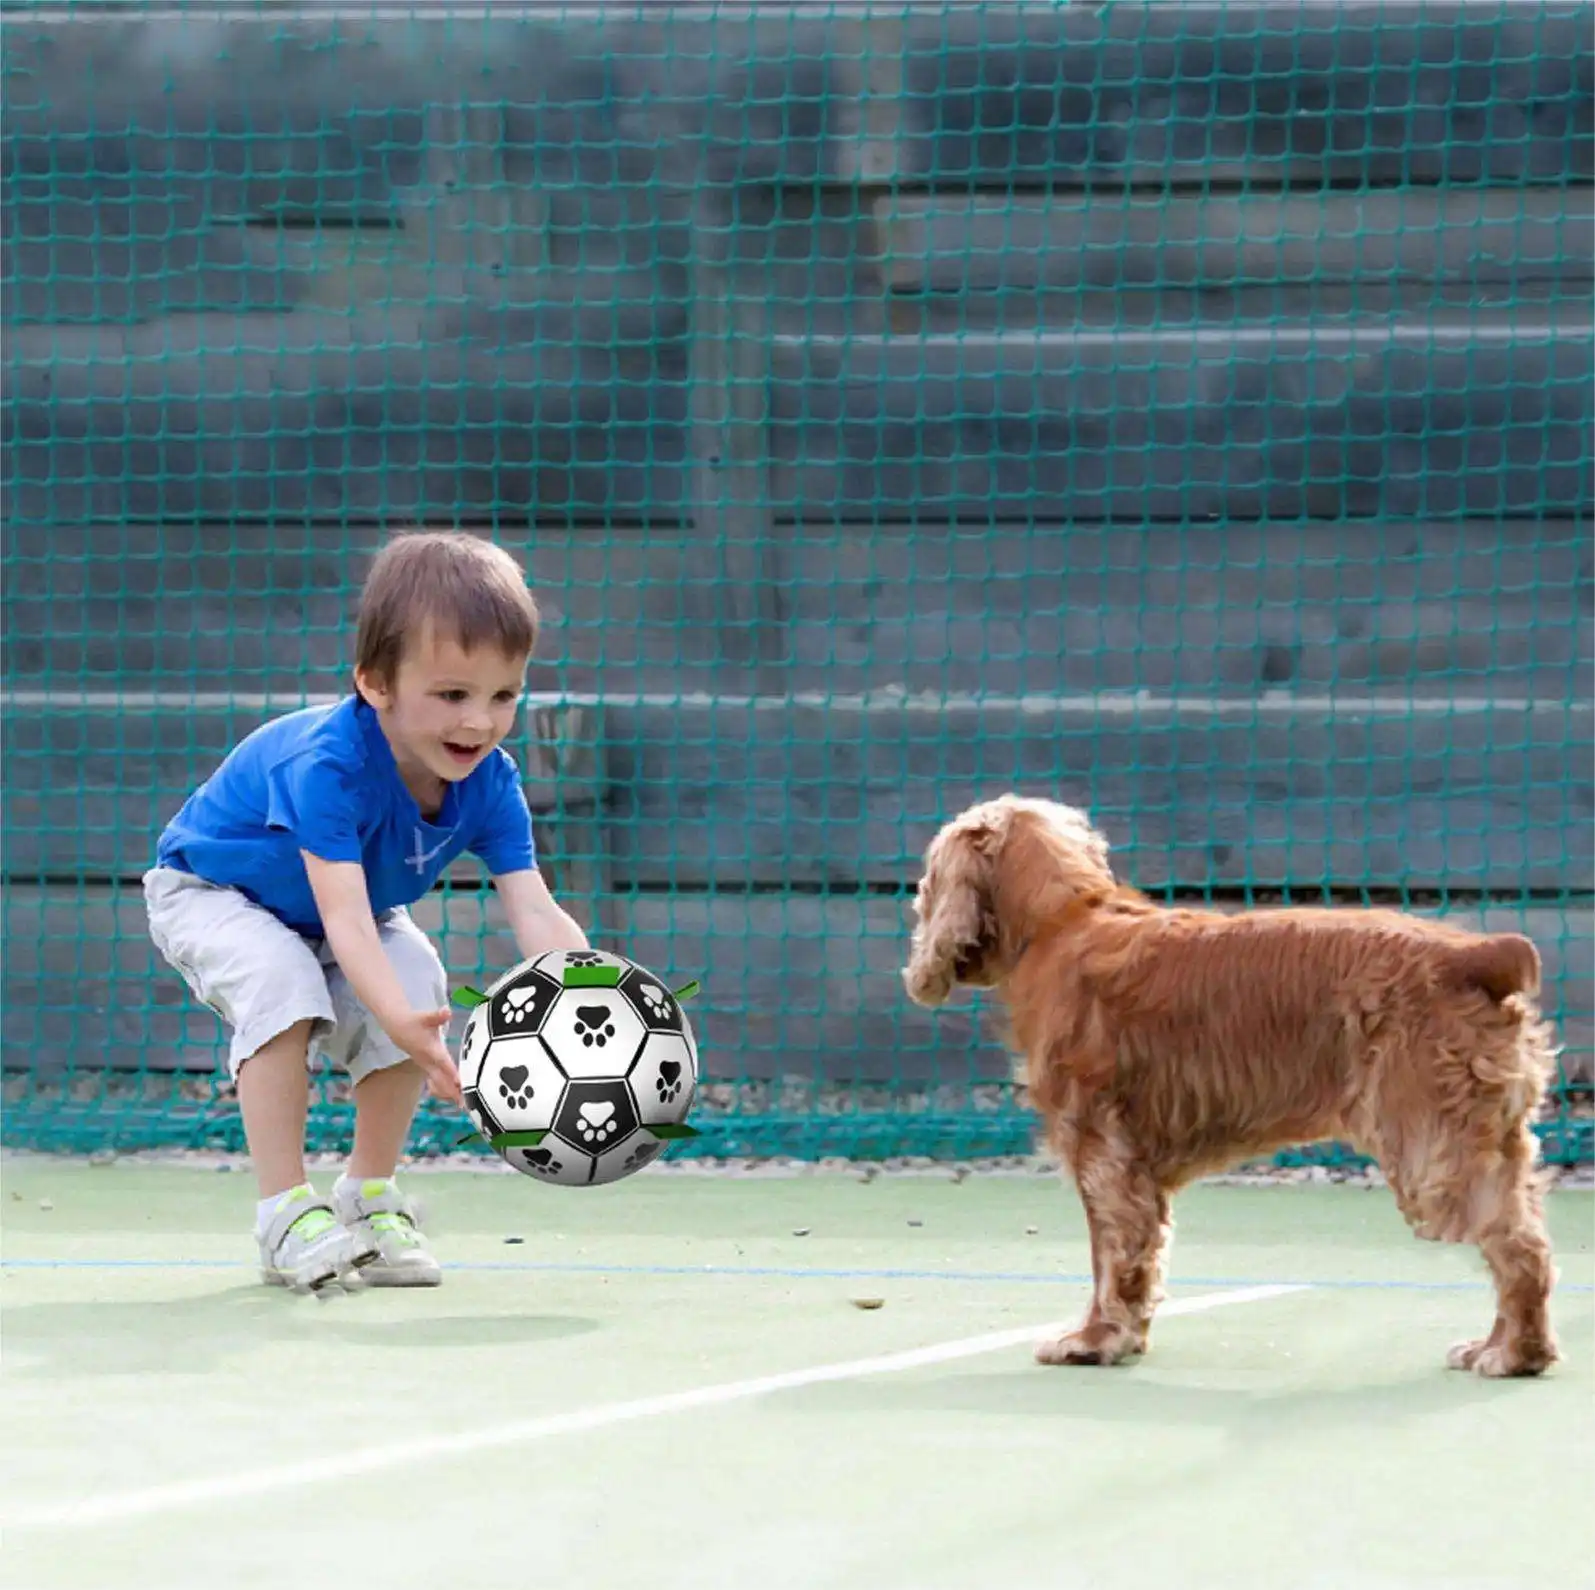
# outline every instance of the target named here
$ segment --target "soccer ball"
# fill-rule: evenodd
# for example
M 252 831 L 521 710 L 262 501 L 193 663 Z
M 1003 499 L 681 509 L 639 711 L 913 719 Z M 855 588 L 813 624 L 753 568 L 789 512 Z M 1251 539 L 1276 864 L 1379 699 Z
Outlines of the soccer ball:
M 623 1179 L 659 1157 L 671 1136 L 693 1135 L 682 1127 L 695 1096 L 699 1068 L 694 1034 L 679 1003 L 659 978 L 626 958 L 606 952 L 554 950 L 524 962 L 497 980 L 472 1011 L 461 1040 L 460 1071 L 465 1106 L 478 1130 L 513 1168 L 543 1181 L 572 1186 L 601 1185 Z

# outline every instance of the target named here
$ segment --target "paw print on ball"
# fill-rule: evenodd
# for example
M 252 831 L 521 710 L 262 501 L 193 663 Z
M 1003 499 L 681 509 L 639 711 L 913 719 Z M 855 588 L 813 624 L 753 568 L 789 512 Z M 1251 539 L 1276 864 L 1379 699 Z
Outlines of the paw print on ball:
M 543 1147 L 539 1147 L 523 1151 L 523 1159 L 528 1169 L 534 1174 L 551 1179 L 559 1176 L 565 1168 L 553 1151 Z
M 566 989 L 554 1006 L 537 1037 L 564 1073 L 571 1079 L 598 1080 L 625 1076 L 648 1034 L 642 1020 L 619 991 L 610 989 Z
M 583 1005 L 577 1007 L 575 1013 L 575 1032 L 584 1047 L 603 1047 L 617 1034 L 609 1007 L 605 1005 Z
M 497 991 L 489 1007 L 489 1031 L 494 1038 L 531 1034 L 539 1031 L 560 990 L 553 980 L 534 970 L 528 969 L 518 974 L 508 985 Z
M 655 1080 L 655 1089 L 661 1103 L 673 1103 L 682 1091 L 683 1064 L 676 1060 L 665 1060 L 660 1063 Z
M 645 1141 L 632 1148 L 626 1157 L 623 1168 L 627 1171 L 633 1171 L 650 1162 L 660 1154 L 664 1145 L 657 1141 Z
M 589 1147 L 602 1146 L 611 1140 L 618 1129 L 615 1107 L 610 1100 L 594 1100 L 581 1105 L 578 1110 L 576 1124 L 578 1133 L 584 1145 Z
M 459 1067 L 462 1083 L 467 1088 L 475 1086 L 480 1079 L 486 1050 L 487 1036 L 484 1024 L 473 1019 L 467 1022 L 461 1043 Z
M 687 1036 L 683 1034 L 656 1032 L 649 1034 L 629 1077 L 638 1100 L 641 1117 L 645 1125 L 680 1123 L 690 1111 L 697 1086 L 697 1071 L 694 1050 Z
M 588 951 L 578 951 L 567 953 L 566 962 L 570 966 L 593 967 L 606 964 L 604 957 L 600 954 Z
M 528 1106 L 534 1095 L 528 1068 L 520 1065 L 504 1067 L 499 1074 L 499 1094 L 510 1107 L 519 1109 Z
M 683 1030 L 683 1016 L 672 995 L 653 976 L 634 966 L 621 980 L 620 991 L 649 1031 L 678 1032 Z
M 557 1136 L 575 1148 L 591 1152 L 619 1142 L 636 1130 L 638 1124 L 636 1111 L 629 1089 L 623 1080 L 574 1081 L 569 1084 L 552 1128 Z

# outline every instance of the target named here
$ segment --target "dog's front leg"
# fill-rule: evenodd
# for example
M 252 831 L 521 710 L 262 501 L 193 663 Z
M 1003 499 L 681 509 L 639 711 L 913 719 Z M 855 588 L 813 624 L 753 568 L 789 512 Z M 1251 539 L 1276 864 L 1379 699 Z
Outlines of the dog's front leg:
M 1084 1206 L 1090 1238 L 1095 1293 L 1086 1318 L 1077 1329 L 1037 1346 L 1036 1360 L 1048 1365 L 1111 1365 L 1145 1351 L 1153 1312 L 1162 1298 L 1163 1273 L 1172 1225 L 1170 1199 L 1146 1171 L 1135 1167 L 1124 1147 L 1102 1137 L 1081 1138 L 1071 1158 L 1071 1169 Z

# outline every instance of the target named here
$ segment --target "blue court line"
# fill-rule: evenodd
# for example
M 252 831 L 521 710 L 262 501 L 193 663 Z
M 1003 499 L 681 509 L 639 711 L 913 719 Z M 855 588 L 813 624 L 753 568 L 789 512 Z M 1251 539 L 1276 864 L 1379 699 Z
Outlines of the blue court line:
M 446 1264 L 448 1270 L 468 1272 L 506 1272 L 673 1277 L 712 1275 L 725 1277 L 925 1281 L 1035 1285 L 1090 1285 L 1092 1278 L 1085 1274 L 873 1268 L 847 1268 L 704 1265 L 621 1265 L 552 1261 L 456 1261 Z M 1346 1279 L 1295 1279 L 1284 1282 L 1277 1277 L 1228 1277 L 1184 1276 L 1170 1278 L 1183 1286 L 1234 1287 L 1277 1284 L 1336 1290 L 1478 1291 L 1488 1289 L 1489 1281 L 1441 1281 Z M 242 1261 L 191 1259 L 0 1258 L 0 1270 L 221 1270 L 254 1269 Z M 1561 1283 L 1559 1292 L 1595 1293 L 1595 1284 Z

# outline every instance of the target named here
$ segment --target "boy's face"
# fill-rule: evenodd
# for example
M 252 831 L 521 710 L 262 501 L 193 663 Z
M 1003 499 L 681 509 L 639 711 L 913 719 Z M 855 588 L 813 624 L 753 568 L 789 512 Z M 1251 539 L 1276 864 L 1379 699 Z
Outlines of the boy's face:
M 402 777 L 412 793 L 425 800 L 439 791 L 437 781 L 454 782 L 464 779 L 509 734 L 523 690 L 527 657 L 508 656 L 490 645 L 466 652 L 453 638 L 428 633 L 405 651 L 392 681 L 380 681 L 361 670 L 355 678 L 363 698 L 376 710 Z

